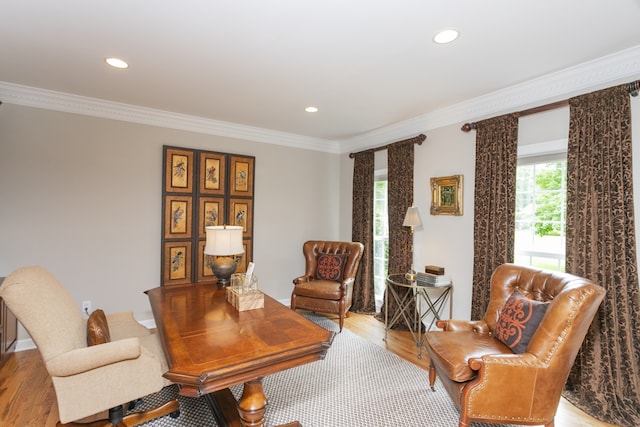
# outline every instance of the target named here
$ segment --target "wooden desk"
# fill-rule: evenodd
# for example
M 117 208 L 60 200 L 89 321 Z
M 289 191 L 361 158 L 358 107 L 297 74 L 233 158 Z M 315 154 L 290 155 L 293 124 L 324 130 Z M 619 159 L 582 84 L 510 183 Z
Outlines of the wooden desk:
M 262 378 L 267 375 L 306 363 L 323 359 L 334 335 L 266 295 L 263 309 L 239 312 L 226 302 L 225 289 L 213 284 L 165 286 L 147 291 L 158 331 L 170 369 L 164 376 L 181 387 L 180 394 L 193 397 L 205 397 L 220 425 L 225 426 L 263 426 L 267 400 L 262 387 Z M 243 395 L 237 404 L 228 387 L 244 383 Z

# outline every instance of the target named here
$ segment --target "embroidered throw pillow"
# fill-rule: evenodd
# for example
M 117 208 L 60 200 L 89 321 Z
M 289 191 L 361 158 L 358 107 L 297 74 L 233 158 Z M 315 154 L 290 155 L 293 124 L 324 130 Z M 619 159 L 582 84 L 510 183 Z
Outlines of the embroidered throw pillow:
M 509 347 L 516 353 L 525 353 L 529 342 L 536 330 L 548 307 L 548 303 L 544 303 L 526 298 L 518 291 L 514 291 L 506 302 L 500 314 L 494 330 L 495 337 Z
M 89 317 L 87 323 L 87 342 L 88 346 L 91 346 L 110 342 L 110 335 L 107 320 L 105 314 L 102 309 L 96 309 Z
M 331 254 L 319 253 L 317 257 L 316 279 L 342 282 L 344 273 L 344 268 L 347 258 L 347 254 Z

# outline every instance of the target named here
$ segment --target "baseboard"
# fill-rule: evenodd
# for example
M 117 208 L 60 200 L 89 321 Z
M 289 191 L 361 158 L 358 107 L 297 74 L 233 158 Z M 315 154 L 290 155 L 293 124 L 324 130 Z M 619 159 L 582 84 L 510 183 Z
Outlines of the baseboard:
M 36 348 L 36 346 L 30 337 L 29 339 L 23 339 L 17 341 L 15 350 L 16 352 L 34 349 Z M 151 318 L 152 319 L 138 320 L 138 322 L 149 329 L 154 329 L 156 326 L 155 319 Z M 282 300 L 277 301 L 290 308 L 290 299 L 284 299 Z

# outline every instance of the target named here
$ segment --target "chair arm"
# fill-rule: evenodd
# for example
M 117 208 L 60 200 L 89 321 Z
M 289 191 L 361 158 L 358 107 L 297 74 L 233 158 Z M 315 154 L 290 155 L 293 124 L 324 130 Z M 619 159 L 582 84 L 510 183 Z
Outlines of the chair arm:
M 549 387 L 549 382 L 541 378 L 551 373 L 544 362 L 531 353 L 516 354 L 487 355 L 477 358 L 470 358 L 467 363 L 471 369 L 478 372 L 477 377 L 468 384 L 468 394 L 467 401 L 474 412 L 485 414 L 495 412 L 495 402 L 504 402 L 510 406 L 510 411 L 518 412 L 518 408 L 530 408 L 534 399 L 548 399 L 549 395 L 554 393 Z M 529 415 L 526 410 L 516 415 L 527 419 Z M 555 413 L 555 406 L 548 404 L 552 408 L 551 413 Z M 561 382 L 559 393 L 565 383 Z
M 345 280 L 341 283 L 341 288 L 344 290 L 348 288 L 348 286 L 352 285 L 353 284 L 355 279 L 352 277 Z
M 74 375 L 126 360 L 135 359 L 141 356 L 140 339 L 135 337 L 93 346 L 80 348 L 61 354 L 51 359 L 46 361 L 47 369 L 51 376 L 64 377 Z
M 306 275 L 304 275 L 293 279 L 293 284 L 296 285 L 301 283 L 305 283 L 313 280 L 313 277 Z
M 490 332 L 488 326 L 484 320 L 475 321 L 461 320 L 438 320 L 435 325 L 445 331 L 456 331 L 475 332 L 484 334 L 488 334 Z
M 502 354 L 486 355 L 481 357 L 469 358 L 468 362 L 469 366 L 472 370 L 480 371 L 484 367 L 485 374 L 489 370 L 498 370 L 502 367 L 511 366 L 515 366 L 519 369 L 531 369 L 536 370 L 547 366 L 533 354 L 529 353 L 523 353 L 517 354 L 513 354 Z

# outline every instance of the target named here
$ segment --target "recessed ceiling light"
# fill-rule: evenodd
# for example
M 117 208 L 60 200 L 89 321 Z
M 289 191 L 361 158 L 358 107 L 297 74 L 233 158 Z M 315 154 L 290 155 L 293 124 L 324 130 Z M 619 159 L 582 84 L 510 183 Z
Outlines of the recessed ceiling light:
M 104 60 L 107 64 L 113 67 L 123 69 L 128 68 L 129 65 L 124 61 L 120 59 L 116 58 L 108 58 Z
M 318 112 L 318 108 L 313 106 L 308 106 L 310 107 L 306 107 L 305 110 L 306 112 L 313 113 Z
M 453 41 L 458 38 L 459 34 L 458 30 L 452 29 L 445 29 L 435 34 L 433 41 L 438 44 L 444 44 L 449 43 Z

